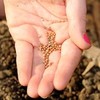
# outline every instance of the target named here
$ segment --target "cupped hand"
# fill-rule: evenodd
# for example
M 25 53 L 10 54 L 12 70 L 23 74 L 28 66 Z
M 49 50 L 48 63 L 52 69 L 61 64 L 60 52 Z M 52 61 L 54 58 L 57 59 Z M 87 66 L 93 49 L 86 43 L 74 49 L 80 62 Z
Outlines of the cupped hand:
M 86 34 L 85 26 L 86 22 L 85 20 L 86 12 L 86 4 L 85 0 L 58 0 L 54 0 L 54 2 L 50 2 L 50 0 L 37 0 L 39 1 L 33 0 L 23 0 L 25 1 L 19 0 L 4 0 L 6 14 L 9 30 L 15 42 L 15 45 L 17 57 L 17 66 L 19 82 L 24 86 L 28 86 L 27 91 L 28 95 L 31 97 L 35 98 L 39 96 L 43 97 L 44 98 L 48 96 L 53 90 L 55 87 L 57 90 L 61 90 L 65 88 L 71 77 L 80 60 L 82 52 L 82 50 L 86 49 L 90 47 L 90 42 Z M 55 40 L 58 44 L 62 44 L 61 49 L 61 51 L 55 51 L 50 54 L 49 61 L 50 65 L 49 67 L 45 69 L 45 67 L 43 63 L 42 64 L 43 60 L 42 54 L 39 50 L 38 47 L 41 43 L 45 45 L 48 43 L 47 36 L 47 27 L 50 27 L 56 34 L 56 36 Z M 65 22 L 57 23 L 52 23 L 52 21 L 63 19 L 67 19 Z M 46 19 L 46 22 L 43 21 L 43 19 Z

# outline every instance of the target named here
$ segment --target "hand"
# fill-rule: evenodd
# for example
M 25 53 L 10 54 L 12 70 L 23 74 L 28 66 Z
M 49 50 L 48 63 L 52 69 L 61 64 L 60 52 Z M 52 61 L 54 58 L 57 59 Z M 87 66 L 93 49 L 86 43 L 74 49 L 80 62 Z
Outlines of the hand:
M 45 1 L 46 0 L 39 1 L 39 3 L 38 3 L 34 0 L 35 1 L 29 0 L 25 0 L 23 1 L 19 0 L 13 1 L 15 0 L 8 0 L 10 1 L 4 0 L 7 19 L 8 24 L 10 32 L 15 42 L 15 46 L 17 55 L 17 65 L 19 82 L 24 86 L 28 86 L 28 87 L 27 91 L 29 96 L 34 98 L 38 96 L 45 97 L 47 97 L 53 90 L 55 87 L 58 91 L 64 89 L 66 85 L 69 81 L 72 75 L 80 60 L 81 55 L 83 49 L 86 49 L 90 47 L 89 40 L 88 40 L 86 35 L 84 35 L 85 31 L 85 9 L 86 11 L 85 4 L 85 0 L 72 0 L 66 1 L 66 5 L 65 7 L 65 2 L 62 1 L 64 0 L 59 0 L 59 2 L 57 2 L 57 0 L 53 3 L 49 2 L 42 2 Z M 63 16 L 67 18 L 68 20 L 67 22 L 63 23 L 58 23 L 52 24 L 52 22 L 50 23 L 49 24 L 53 31 L 55 31 L 56 35 L 56 42 L 60 43 L 62 44 L 61 53 L 58 51 L 53 52 L 50 56 L 49 61 L 50 59 L 51 66 L 45 69 L 45 68 L 42 62 L 43 62 L 42 54 L 41 53 L 37 48 L 39 45 L 39 41 L 43 44 L 47 44 L 48 40 L 47 42 L 46 33 L 47 31 L 44 26 L 45 23 L 42 23 L 41 19 L 42 17 L 49 20 L 59 20 L 59 18 L 63 18 Z M 48 22 L 46 24 L 48 27 Z M 52 12 L 53 14 L 49 13 Z M 43 9 L 46 8 L 46 10 Z

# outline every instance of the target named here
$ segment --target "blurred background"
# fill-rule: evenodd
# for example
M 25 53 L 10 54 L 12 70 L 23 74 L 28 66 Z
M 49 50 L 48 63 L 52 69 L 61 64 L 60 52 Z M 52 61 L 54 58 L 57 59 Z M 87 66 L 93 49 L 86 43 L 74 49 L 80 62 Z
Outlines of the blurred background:
M 100 0 L 87 0 L 87 32 L 90 38 L 93 45 L 89 50 L 85 51 L 84 52 L 80 63 L 73 75 L 73 76 L 70 81 L 70 82 L 63 91 L 58 91 L 54 90 L 53 93 L 45 100 L 100 100 Z M 11 36 L 10 36 L 7 25 L 6 26 L 6 21 L 5 19 L 1 19 L 0 22 L 0 100 L 35 100 L 37 99 L 32 99 L 28 97 L 26 91 L 26 87 L 22 87 L 19 83 L 17 79 L 16 60 L 16 55 L 14 47 L 14 43 Z M 37 100 L 43 100 L 42 98 L 38 98 Z

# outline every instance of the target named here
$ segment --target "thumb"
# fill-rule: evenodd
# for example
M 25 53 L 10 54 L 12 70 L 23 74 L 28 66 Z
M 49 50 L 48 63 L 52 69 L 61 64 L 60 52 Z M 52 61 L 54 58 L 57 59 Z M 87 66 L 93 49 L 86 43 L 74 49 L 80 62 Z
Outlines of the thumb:
M 80 48 L 84 50 L 84 49 L 88 49 L 90 46 L 90 41 L 86 33 L 86 0 L 69 0 L 65 3 L 67 3 L 66 6 L 66 11 L 68 19 L 69 27 L 69 29 L 68 29 L 71 40 Z

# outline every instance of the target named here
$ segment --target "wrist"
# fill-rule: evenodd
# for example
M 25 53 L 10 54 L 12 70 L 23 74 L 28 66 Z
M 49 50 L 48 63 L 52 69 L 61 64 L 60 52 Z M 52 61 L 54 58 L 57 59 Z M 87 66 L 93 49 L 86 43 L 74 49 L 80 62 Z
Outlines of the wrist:
M 5 13 L 3 0 L 0 0 L 0 19 L 5 17 Z

